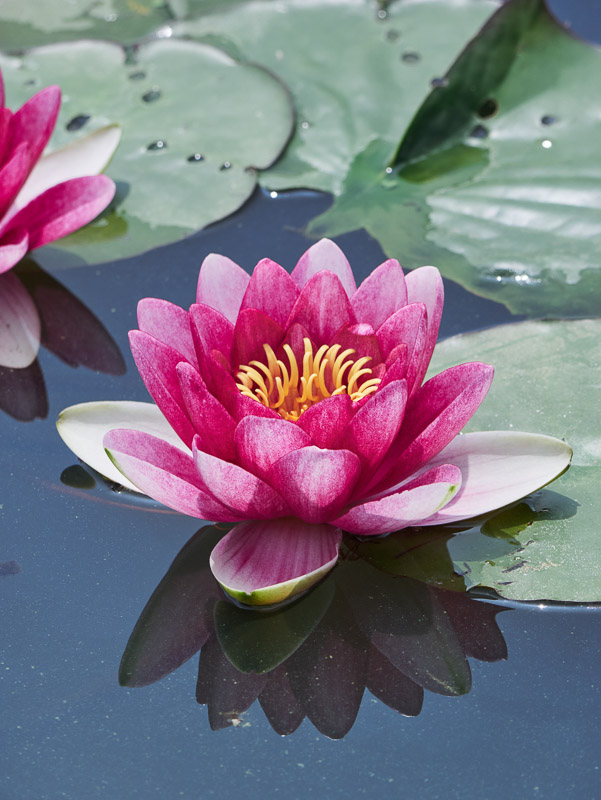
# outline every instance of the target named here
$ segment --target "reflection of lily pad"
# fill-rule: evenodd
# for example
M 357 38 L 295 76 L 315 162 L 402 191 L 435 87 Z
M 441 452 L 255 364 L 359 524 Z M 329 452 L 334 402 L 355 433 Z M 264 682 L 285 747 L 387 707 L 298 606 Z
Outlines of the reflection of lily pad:
M 601 320 L 526 322 L 453 337 L 438 345 L 432 363 L 432 373 L 466 360 L 481 360 L 495 364 L 495 378 L 488 396 L 466 430 L 515 429 L 544 433 L 566 439 L 574 449 L 573 465 L 565 475 L 527 500 L 534 518 L 511 525 L 511 516 L 486 523 L 488 536 L 484 537 L 477 529 L 454 537 L 449 543 L 449 550 L 459 572 L 463 573 L 467 584 L 492 587 L 504 597 L 519 600 L 551 600 L 581 602 L 601 602 L 601 556 L 599 518 L 600 513 L 599 488 L 601 481 L 601 419 L 599 414 L 601 377 Z M 489 535 L 496 527 L 498 531 L 508 527 L 511 536 L 493 541 Z
M 117 122 L 123 126 L 123 139 L 107 171 L 118 183 L 116 209 L 98 220 L 86 234 L 61 241 L 89 261 L 109 260 L 129 255 L 185 236 L 235 211 L 252 193 L 256 184 L 256 170 L 270 166 L 286 143 L 292 127 L 292 112 L 287 92 L 277 80 L 260 67 L 240 64 L 212 46 L 163 39 L 139 47 L 133 64 L 119 46 L 103 42 L 77 42 L 40 48 L 19 57 L 0 57 L 10 106 L 17 106 L 44 84 L 57 83 L 63 88 L 63 104 L 52 144 L 58 147 L 108 122 Z
M 466 41 L 497 5 L 486 0 L 439 0 L 391 3 L 384 18 L 377 17 L 375 4 L 362 0 L 330 0 L 326 3 L 309 3 L 304 0 L 282 0 L 276 3 L 263 1 L 239 2 L 231 9 L 174 25 L 174 33 L 218 43 L 227 50 L 268 67 L 290 86 L 299 115 L 296 133 L 284 157 L 260 179 L 263 184 L 273 189 L 305 187 L 337 192 L 354 157 L 377 134 L 386 139 L 390 156 L 415 110 L 428 93 L 431 80 L 441 75 Z
M 365 150 L 354 162 L 341 196 L 332 209 L 312 225 L 314 235 L 333 235 L 364 226 L 380 243 L 388 255 L 402 258 L 408 267 L 436 262 L 444 273 L 477 293 L 501 301 L 518 314 L 590 315 L 599 311 L 601 226 L 601 109 L 598 87 L 601 76 L 601 51 L 575 38 L 552 19 L 542 0 L 515 0 L 506 4 L 463 53 L 446 77 L 446 84 L 436 87 L 416 115 L 400 145 L 399 166 L 408 159 L 424 158 L 421 181 L 415 182 L 415 166 L 401 171 L 399 177 L 385 174 L 388 140 Z M 466 170 L 466 145 L 482 157 L 474 160 L 471 171 Z

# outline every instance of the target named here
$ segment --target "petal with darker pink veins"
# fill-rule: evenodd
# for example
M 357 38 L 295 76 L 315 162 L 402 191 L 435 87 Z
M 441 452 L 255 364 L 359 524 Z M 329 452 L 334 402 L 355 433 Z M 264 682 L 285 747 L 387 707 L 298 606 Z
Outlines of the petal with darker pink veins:
M 253 272 L 241 303 L 241 310 L 248 308 L 253 308 L 261 311 L 281 325 L 285 325 L 291 310 L 299 294 L 299 289 L 289 274 L 278 263 L 266 258 L 259 262 Z
M 293 514 L 306 521 L 316 523 L 328 521 L 339 513 L 348 500 L 353 490 L 360 471 L 360 462 L 358 457 L 348 450 L 325 450 L 312 445 L 289 453 L 278 460 L 271 469 L 270 482 L 286 500 Z
M 246 416 L 238 425 L 235 432 L 235 440 L 238 457 L 237 462 L 247 470 L 268 481 L 267 474 L 274 463 L 288 453 L 313 444 L 310 436 L 293 423 L 280 418 L 274 419 L 268 419 L 255 416 Z
M 229 365 L 234 337 L 234 325 L 220 312 L 205 304 L 193 304 L 189 310 L 189 316 L 192 336 L 200 368 L 205 376 L 208 386 L 213 390 L 210 380 L 210 360 L 214 351 L 221 352 Z
M 205 488 L 195 469 L 192 455 L 154 436 L 134 430 L 118 429 L 109 432 L 104 438 L 104 445 L 109 456 L 117 469 L 145 494 L 177 511 L 194 517 L 216 521 L 237 521 L 241 518 L 216 500 Z
M 233 510 L 241 518 L 266 519 L 288 515 L 290 511 L 281 496 L 269 485 L 253 474 L 235 464 L 224 461 L 201 450 L 194 443 L 193 450 L 196 467 L 204 483 L 213 496 Z
M 12 152 L 9 159 L 3 162 L 0 171 L 0 217 L 4 214 L 21 187 L 25 180 L 29 171 L 31 163 L 31 156 L 28 144 L 22 141 Z
M 78 229 L 92 220 L 108 206 L 115 193 L 115 185 L 111 179 L 104 175 L 98 175 L 73 179 L 52 187 L 34 199 L 5 223 L 5 229 L 26 228 L 29 233 L 29 249 L 35 249 L 67 235 Z
M 435 456 L 456 436 L 473 415 L 487 393 L 493 378 L 493 367 L 479 362 L 468 362 L 448 369 L 432 378 L 411 396 L 407 404 L 404 421 L 400 432 L 381 465 L 368 490 L 379 492 L 394 486 L 409 476 Z
M 424 474 L 420 479 L 409 483 L 399 491 L 377 500 L 369 501 L 356 506 L 331 522 L 344 530 L 357 535 L 382 535 L 414 525 L 418 525 L 452 500 L 461 485 L 461 471 L 455 465 L 445 465 Z
M 414 303 L 404 307 L 391 316 L 377 331 L 377 336 L 383 356 L 386 360 L 393 350 L 403 343 L 407 345 L 407 383 L 410 394 L 415 387 L 416 379 L 421 368 L 424 346 L 426 341 L 427 329 L 426 306 L 421 303 Z
M 284 328 L 261 311 L 253 308 L 241 310 L 236 321 L 231 359 L 232 367 L 235 373 L 241 365 L 249 365 L 254 359 L 266 364 L 266 356 L 264 345 L 269 345 L 275 352 L 284 337 Z
M 250 280 L 250 275 L 237 264 L 225 256 L 211 253 L 203 261 L 199 275 L 197 289 L 197 303 L 208 305 L 223 314 L 231 323 L 235 323 L 243 298 Z
M 18 142 L 26 141 L 30 148 L 32 165 L 39 159 L 54 129 L 60 106 L 61 98 L 61 92 L 59 86 L 49 86 L 39 92 L 29 99 L 19 110 L 14 113 L 10 122 L 10 140 L 8 145 L 12 150 Z
M 365 279 L 352 297 L 351 302 L 357 318 L 360 322 L 367 322 L 376 330 L 394 313 L 407 304 L 407 291 L 403 271 L 398 261 L 394 259 L 389 259 L 380 265 Z
M 235 460 L 234 434 L 236 424 L 231 416 L 224 407 L 208 390 L 202 376 L 190 365 L 182 361 L 175 367 L 183 399 L 189 418 L 197 433 L 197 443 L 202 450 L 225 460 Z
M 354 414 L 351 398 L 347 393 L 329 397 L 317 403 L 302 413 L 296 425 L 310 435 L 313 444 L 321 448 L 331 448 L 338 439 L 342 431 Z
M 189 419 L 177 377 L 176 366 L 183 361 L 181 354 L 171 347 L 142 331 L 135 330 L 130 332 L 129 337 L 132 354 L 139 372 L 149 392 L 174 430 L 189 448 L 196 432 Z
M 367 367 L 372 368 L 380 364 L 383 360 L 377 337 L 373 328 L 369 324 L 363 323 L 358 324 L 348 325 L 336 332 L 334 342 L 341 345 L 340 352 L 349 348 L 354 350 L 354 359 L 369 357 L 371 361 L 366 364 Z
M 337 275 L 348 297 L 352 297 L 356 291 L 356 283 L 349 263 L 341 249 L 332 241 L 328 239 L 322 239 L 308 249 L 301 257 L 290 275 L 297 285 L 302 289 L 314 275 L 320 271 L 327 270 Z
M 424 266 L 411 271 L 406 277 L 406 283 L 408 295 L 408 303 L 424 303 L 427 313 L 427 333 L 422 355 L 422 362 L 416 377 L 415 386 L 421 385 L 429 364 L 437 340 L 444 302 L 444 288 L 442 278 L 437 268 L 430 266 Z
M 198 362 L 190 327 L 190 318 L 188 312 L 173 303 L 155 298 L 145 298 L 138 303 L 137 316 L 139 329 L 147 333 L 178 351 L 191 365 L 198 366 Z
M 340 530 L 327 524 L 314 525 L 289 517 L 275 520 L 244 522 L 234 527 L 213 549 L 210 559 L 210 565 L 215 577 L 228 593 L 241 602 L 252 605 L 262 605 L 280 602 L 305 590 L 322 578 L 336 563 L 342 534 Z
M 342 327 L 356 322 L 348 297 L 339 278 L 330 271 L 321 271 L 308 280 L 303 288 L 292 310 L 286 328 L 298 323 L 306 328 L 310 336 L 318 345 L 331 343 L 336 332 Z

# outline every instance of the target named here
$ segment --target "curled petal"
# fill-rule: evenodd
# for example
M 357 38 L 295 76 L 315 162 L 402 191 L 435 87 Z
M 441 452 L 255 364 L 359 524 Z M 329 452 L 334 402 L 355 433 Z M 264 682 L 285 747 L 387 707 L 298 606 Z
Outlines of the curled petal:
M 244 295 L 251 277 L 238 265 L 227 257 L 212 253 L 205 258 L 202 264 L 199 276 L 197 290 L 197 303 L 208 305 L 218 311 L 231 322 L 235 323 Z
M 448 523 L 476 516 L 507 505 L 542 487 L 560 475 L 569 465 L 573 451 L 565 442 L 549 436 L 529 433 L 502 431 L 468 433 L 457 437 L 428 464 L 437 465 L 443 461 L 455 463 L 461 470 L 463 481 L 461 489 L 447 506 L 422 524 L 429 525 Z
M 251 605 L 262 605 L 280 602 L 305 590 L 321 579 L 336 563 L 342 534 L 339 529 L 327 524 L 313 525 L 294 518 L 287 517 L 276 520 L 243 522 L 230 531 L 213 549 L 210 560 L 211 569 L 216 579 L 231 596 L 243 603 Z
M 21 369 L 28 367 L 34 362 L 39 349 L 41 333 L 41 325 L 40 318 L 32 298 L 16 275 L 8 273 L 0 276 L 0 366 Z
M 322 239 L 307 250 L 301 257 L 290 275 L 297 285 L 302 289 L 309 280 L 319 271 L 327 270 L 337 275 L 341 282 L 348 297 L 352 297 L 356 290 L 356 285 L 351 268 L 342 250 L 332 241 L 328 239 Z

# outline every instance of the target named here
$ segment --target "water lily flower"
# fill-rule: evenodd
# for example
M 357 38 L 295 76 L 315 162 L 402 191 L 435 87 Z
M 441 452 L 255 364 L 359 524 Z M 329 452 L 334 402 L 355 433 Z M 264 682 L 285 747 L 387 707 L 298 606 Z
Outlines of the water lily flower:
M 163 300 L 148 298 L 138 304 L 138 329 L 129 334 L 137 369 L 156 404 L 95 403 L 69 408 L 58 419 L 59 432 L 78 456 L 102 473 L 144 493 L 180 512 L 215 521 L 263 520 L 263 524 L 238 524 L 213 550 L 212 569 L 219 582 L 233 595 L 253 603 L 273 602 L 307 587 L 335 565 L 343 530 L 361 536 L 381 535 L 412 526 L 439 524 L 467 518 L 507 505 L 550 481 L 567 467 L 572 452 L 566 444 L 548 436 L 504 431 L 457 435 L 474 413 L 490 387 L 494 368 L 482 363 L 459 364 L 423 382 L 437 336 L 443 303 L 442 280 L 435 267 L 421 267 L 405 276 L 397 260 L 384 261 L 357 289 L 347 258 L 333 242 L 323 239 L 303 254 L 291 274 L 269 259 L 260 260 L 251 276 L 227 257 L 211 254 L 202 262 L 195 304 L 187 311 Z M 110 472 L 102 446 L 117 469 Z
M 55 126 L 61 101 L 59 86 L 50 86 L 37 93 L 14 113 L 4 105 L 4 86 L 0 72 L 0 274 L 12 268 L 27 252 L 71 233 L 94 219 L 112 201 L 116 185 L 106 176 L 97 174 L 106 166 L 118 144 L 120 133 L 118 126 L 108 126 L 59 150 L 42 155 Z

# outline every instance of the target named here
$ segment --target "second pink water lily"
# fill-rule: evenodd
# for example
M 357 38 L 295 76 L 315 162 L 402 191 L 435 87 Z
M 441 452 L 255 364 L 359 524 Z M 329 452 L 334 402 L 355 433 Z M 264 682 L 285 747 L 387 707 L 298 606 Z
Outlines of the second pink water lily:
M 93 468 L 185 514 L 214 521 L 242 522 L 223 538 L 213 551 L 212 568 L 218 580 L 233 595 L 259 603 L 280 599 L 312 583 L 336 563 L 342 531 L 361 536 L 381 535 L 412 526 L 440 524 L 467 518 L 507 505 L 550 481 L 569 465 L 571 450 L 565 443 L 547 436 L 503 431 L 458 435 L 484 398 L 491 384 L 494 368 L 484 363 L 461 363 L 423 382 L 438 334 L 443 304 L 442 280 L 437 269 L 423 266 L 405 276 L 397 260 L 384 261 L 357 289 L 347 258 L 333 242 L 322 239 L 302 256 L 290 274 L 269 258 L 259 262 L 251 275 L 224 256 L 208 255 L 200 271 L 196 301 L 188 311 L 160 299 L 143 299 L 138 306 L 138 330 L 130 332 L 131 352 L 154 403 L 90 403 L 64 410 L 58 428 L 66 443 Z M 102 445 L 116 468 L 112 472 Z

